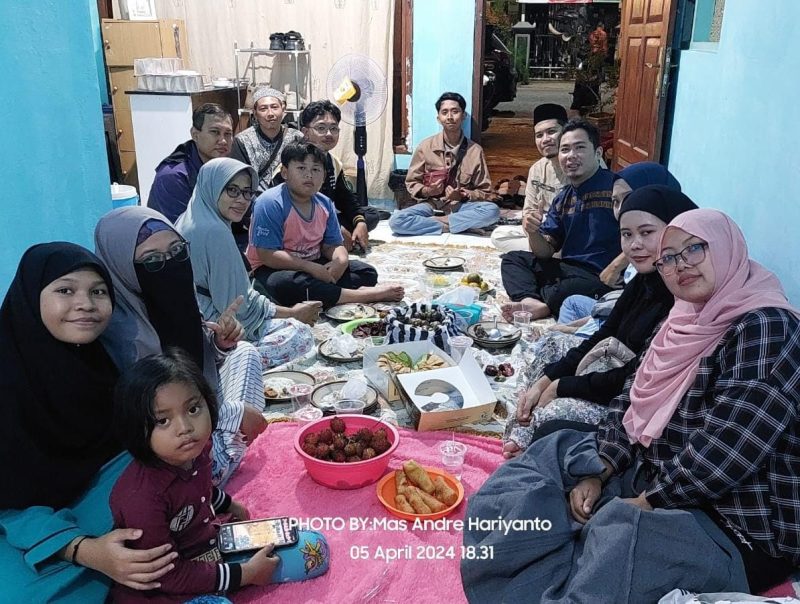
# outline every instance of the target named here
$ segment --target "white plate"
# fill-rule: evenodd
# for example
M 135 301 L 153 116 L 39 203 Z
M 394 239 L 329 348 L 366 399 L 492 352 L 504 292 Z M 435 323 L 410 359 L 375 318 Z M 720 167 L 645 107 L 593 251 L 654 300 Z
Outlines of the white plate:
M 446 271 L 453 271 L 461 269 L 466 264 L 466 258 L 455 256 L 439 256 L 437 257 L 433 257 L 423 261 L 423 266 L 431 270 Z
M 358 304 L 352 303 L 330 307 L 325 313 L 326 316 L 334 320 L 342 322 L 358 319 L 376 317 L 378 313 L 375 308 L 364 304 Z
M 299 371 L 271 371 L 263 374 L 265 397 L 266 402 L 282 402 L 290 400 L 291 397 L 288 392 L 288 388 L 295 384 L 302 384 L 315 385 L 315 380 L 313 376 L 307 373 Z M 277 396 L 273 397 L 267 396 L 266 389 L 271 388 L 278 392 Z

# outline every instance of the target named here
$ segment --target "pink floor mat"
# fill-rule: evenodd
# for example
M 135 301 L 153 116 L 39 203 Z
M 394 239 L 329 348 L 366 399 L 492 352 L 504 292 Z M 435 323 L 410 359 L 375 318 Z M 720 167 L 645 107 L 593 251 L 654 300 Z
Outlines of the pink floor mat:
M 286 515 L 301 519 L 336 519 L 343 527 L 323 529 L 331 549 L 331 566 L 326 575 L 310 581 L 259 588 L 251 587 L 231 595 L 234 602 L 375 602 L 465 602 L 459 571 L 462 533 L 451 525 L 428 530 L 398 529 L 395 519 L 378 501 L 375 484 L 353 491 L 327 489 L 317 484 L 307 475 L 302 461 L 293 448 L 293 439 L 298 427 L 293 423 L 280 423 L 271 425 L 248 450 L 240 468 L 229 484 L 227 492 L 248 506 L 253 518 Z M 501 440 L 458 434 L 455 438 L 468 446 L 462 480 L 466 499 L 447 520 L 463 520 L 467 500 L 502 462 Z M 424 465 L 440 467 L 439 443 L 451 437 L 449 432 L 418 432 L 400 429 L 400 443 L 389 464 L 391 470 L 398 468 L 403 461 L 412 458 Z M 389 562 L 379 559 L 380 548 L 410 558 Z

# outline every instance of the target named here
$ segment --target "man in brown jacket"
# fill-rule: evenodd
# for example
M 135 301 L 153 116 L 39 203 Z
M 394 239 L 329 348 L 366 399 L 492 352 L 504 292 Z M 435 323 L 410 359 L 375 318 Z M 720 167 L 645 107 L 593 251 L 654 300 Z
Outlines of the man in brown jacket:
M 415 150 L 406 179 L 406 186 L 411 196 L 419 201 L 416 205 L 393 213 L 388 223 L 395 235 L 434 235 L 446 232 L 457 233 L 487 227 L 497 222 L 499 215 L 498 205 L 484 200 L 493 198 L 491 181 L 482 148 L 467 138 L 462 131 L 462 125 L 465 115 L 466 101 L 459 93 L 446 92 L 436 101 L 437 119 L 443 128 L 442 132 L 421 141 Z

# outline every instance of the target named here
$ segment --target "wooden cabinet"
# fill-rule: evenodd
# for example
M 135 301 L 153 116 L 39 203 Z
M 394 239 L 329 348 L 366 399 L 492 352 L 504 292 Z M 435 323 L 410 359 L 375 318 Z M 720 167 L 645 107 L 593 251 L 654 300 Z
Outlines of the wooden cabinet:
M 102 19 L 103 43 L 114 115 L 116 137 L 125 183 L 139 187 L 135 158 L 135 150 L 129 97 L 124 91 L 137 89 L 133 66 L 135 58 L 161 57 L 181 57 L 184 61 L 184 67 L 188 68 L 189 51 L 184 22 L 179 20 L 137 21 Z

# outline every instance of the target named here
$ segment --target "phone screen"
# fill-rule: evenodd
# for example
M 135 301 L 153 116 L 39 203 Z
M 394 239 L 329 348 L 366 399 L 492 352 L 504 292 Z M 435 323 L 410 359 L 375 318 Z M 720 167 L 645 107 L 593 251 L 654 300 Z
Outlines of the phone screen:
M 222 551 L 243 551 L 261 548 L 271 543 L 277 547 L 297 542 L 296 530 L 289 526 L 289 518 L 275 518 L 222 525 L 220 534 Z

